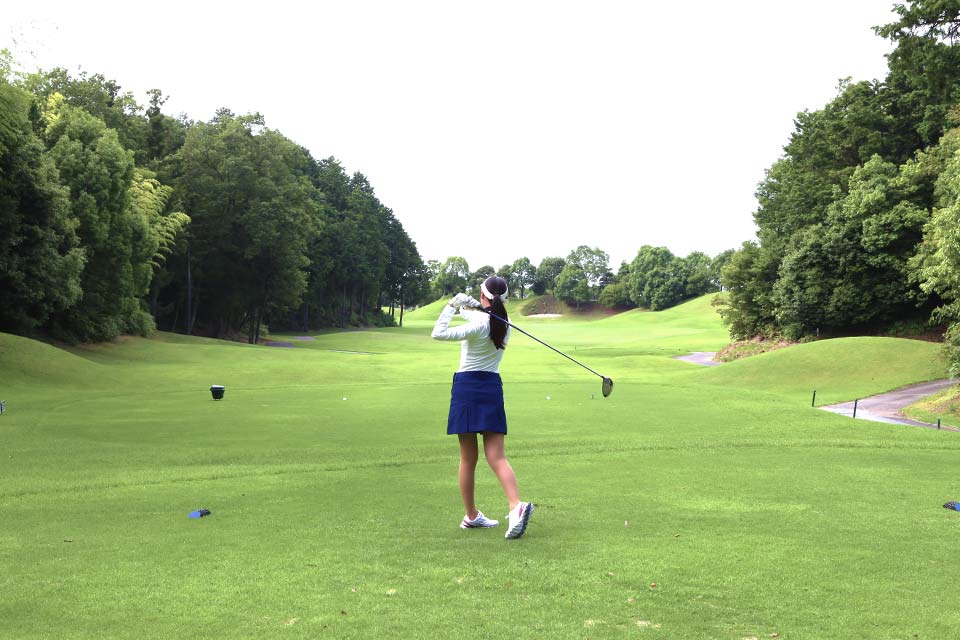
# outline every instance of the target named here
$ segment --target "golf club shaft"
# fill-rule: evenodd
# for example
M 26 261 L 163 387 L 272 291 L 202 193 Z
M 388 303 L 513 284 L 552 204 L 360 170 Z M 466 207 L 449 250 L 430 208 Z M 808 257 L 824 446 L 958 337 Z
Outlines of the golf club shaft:
M 492 317 L 497 319 L 520 332 L 568 359 L 601 378 L 602 379 L 606 379 L 603 375 L 597 372 L 573 358 L 522 329 L 510 322 L 487 310 L 485 311 Z

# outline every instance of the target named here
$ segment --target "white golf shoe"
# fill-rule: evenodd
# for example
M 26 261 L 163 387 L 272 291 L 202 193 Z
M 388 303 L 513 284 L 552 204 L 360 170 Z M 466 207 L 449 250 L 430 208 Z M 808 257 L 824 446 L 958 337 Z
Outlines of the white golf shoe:
M 521 502 L 507 515 L 508 523 L 508 527 L 505 536 L 508 539 L 513 539 L 521 537 L 524 533 L 530 518 L 534 510 L 534 503 Z
M 482 512 L 478 511 L 477 515 L 472 521 L 465 515 L 460 524 L 460 528 L 464 529 L 475 528 L 487 528 L 496 527 L 500 521 L 487 518 Z

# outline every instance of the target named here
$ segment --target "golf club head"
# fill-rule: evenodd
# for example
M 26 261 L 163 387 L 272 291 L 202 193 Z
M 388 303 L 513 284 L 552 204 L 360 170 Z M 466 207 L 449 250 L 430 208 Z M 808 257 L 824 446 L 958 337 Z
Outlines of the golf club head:
M 612 391 L 613 383 L 612 379 L 607 377 L 603 377 L 602 388 L 602 393 L 603 397 L 608 397 Z

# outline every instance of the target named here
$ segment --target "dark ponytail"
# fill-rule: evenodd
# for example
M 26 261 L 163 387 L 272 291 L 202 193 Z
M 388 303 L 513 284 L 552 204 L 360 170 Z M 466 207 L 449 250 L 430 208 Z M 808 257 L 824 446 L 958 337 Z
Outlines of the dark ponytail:
M 503 301 L 498 297 L 493 300 L 489 309 L 492 314 L 498 316 L 498 318 L 491 316 L 490 321 L 490 338 L 498 349 L 505 349 L 504 340 L 506 336 L 507 329 L 507 325 L 499 319 L 509 320 Z
M 507 333 L 507 325 L 501 320 L 510 320 L 501 297 L 507 293 L 507 283 L 503 278 L 496 276 L 491 276 L 483 282 L 483 287 L 490 295 L 483 294 L 491 303 L 488 311 L 491 315 L 490 320 L 490 337 L 497 349 L 505 349 L 504 341 Z

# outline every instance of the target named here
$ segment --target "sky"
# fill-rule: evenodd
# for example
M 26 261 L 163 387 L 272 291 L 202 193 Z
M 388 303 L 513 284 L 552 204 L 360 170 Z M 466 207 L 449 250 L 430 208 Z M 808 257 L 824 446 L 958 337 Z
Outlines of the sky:
M 788 142 L 797 112 L 819 109 L 836 96 L 839 79 L 883 79 L 891 45 L 873 33 L 872 26 L 893 22 L 892 2 L 881 0 L 743 0 L 686 2 L 493 0 L 482 2 L 369 0 L 253 3 L 168 2 L 141 6 L 123 2 L 51 2 L 6 5 L 0 18 L 0 48 L 9 48 L 24 71 L 56 67 L 104 74 L 145 104 L 147 90 L 158 87 L 169 97 L 163 112 L 206 121 L 222 106 L 238 114 L 260 112 L 267 123 L 320 158 L 336 157 L 348 171 L 366 174 L 382 203 L 392 209 L 425 260 L 464 256 L 472 270 L 528 258 L 535 264 L 585 245 L 606 251 L 614 271 L 644 245 L 665 246 L 681 257 L 698 250 L 713 256 L 755 238 L 756 187 Z

